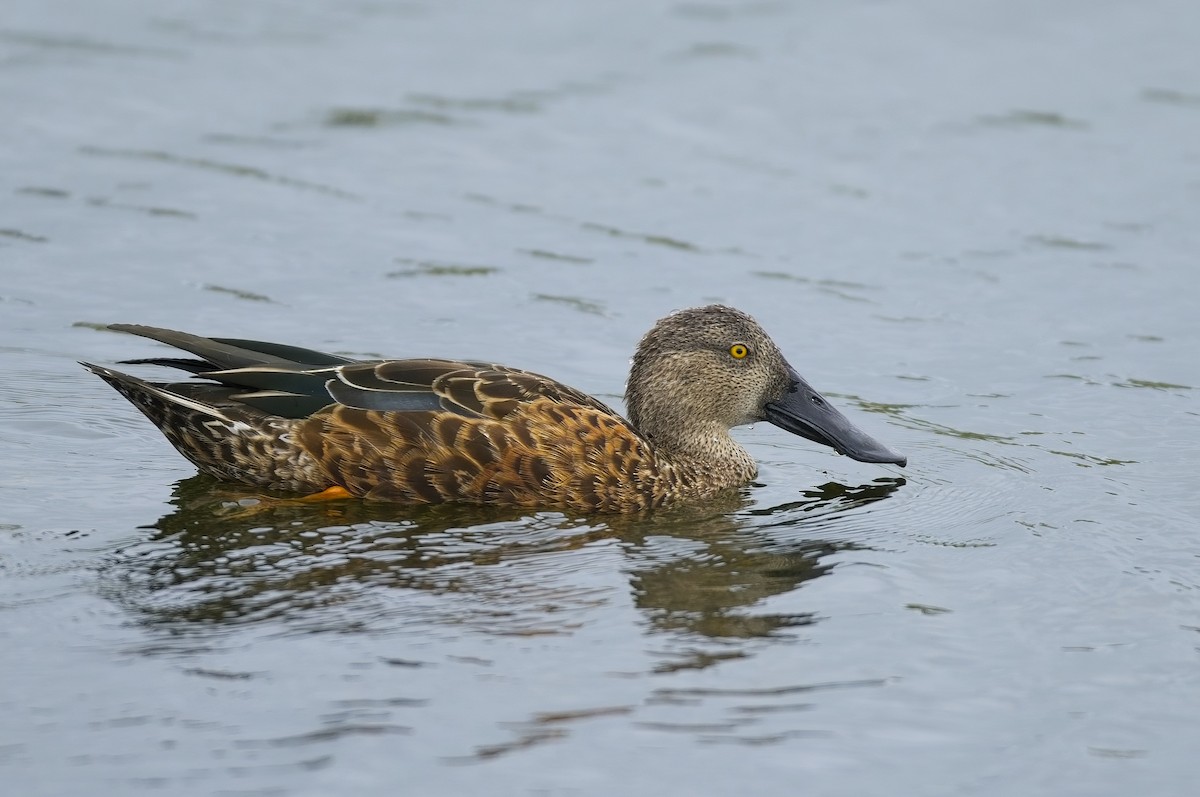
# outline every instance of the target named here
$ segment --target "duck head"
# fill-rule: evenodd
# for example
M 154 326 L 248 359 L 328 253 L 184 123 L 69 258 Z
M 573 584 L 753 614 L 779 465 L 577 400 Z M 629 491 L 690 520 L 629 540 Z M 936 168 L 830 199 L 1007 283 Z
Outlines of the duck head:
M 684 455 L 714 450 L 732 427 L 764 420 L 862 462 L 906 465 L 906 456 L 893 451 L 858 428 L 820 394 L 787 362 L 777 346 L 753 318 L 733 308 L 714 305 L 678 311 L 658 321 L 639 343 L 633 359 L 625 396 L 630 420 L 642 435 L 664 448 Z

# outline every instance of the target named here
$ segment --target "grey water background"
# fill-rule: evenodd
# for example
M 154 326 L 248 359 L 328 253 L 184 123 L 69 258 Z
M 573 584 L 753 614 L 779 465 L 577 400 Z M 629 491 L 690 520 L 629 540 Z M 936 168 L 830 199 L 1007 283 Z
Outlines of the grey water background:
M 7 0 L 0 18 L 0 777 L 11 795 L 723 795 L 1177 795 L 1194 793 L 1200 770 L 1200 500 L 1196 492 L 1200 196 L 1200 5 L 1189 0 L 820 2 L 510 2 Z M 107 322 L 139 322 L 371 356 L 472 356 L 542 371 L 617 404 L 636 339 L 669 310 L 718 300 L 758 316 L 799 370 L 866 429 L 911 458 L 907 469 L 858 464 L 762 423 L 737 434 L 762 464 L 758 482 L 732 497 L 642 519 L 494 510 L 421 510 L 348 502 L 318 507 L 255 506 L 246 493 L 200 477 L 128 403 L 75 364 L 161 354 L 155 344 L 102 330 Z

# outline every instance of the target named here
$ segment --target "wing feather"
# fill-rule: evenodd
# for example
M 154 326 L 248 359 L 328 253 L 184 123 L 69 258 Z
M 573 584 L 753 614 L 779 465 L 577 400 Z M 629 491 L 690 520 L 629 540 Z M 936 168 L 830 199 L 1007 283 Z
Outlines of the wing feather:
M 549 378 L 522 370 L 476 362 L 429 359 L 413 359 L 355 363 L 331 369 L 338 379 L 326 383 L 326 388 L 338 402 L 350 407 L 383 411 L 407 412 L 428 410 L 449 412 L 468 417 L 503 418 L 530 401 L 547 400 L 553 403 L 586 407 L 613 414 L 610 408 L 588 395 Z

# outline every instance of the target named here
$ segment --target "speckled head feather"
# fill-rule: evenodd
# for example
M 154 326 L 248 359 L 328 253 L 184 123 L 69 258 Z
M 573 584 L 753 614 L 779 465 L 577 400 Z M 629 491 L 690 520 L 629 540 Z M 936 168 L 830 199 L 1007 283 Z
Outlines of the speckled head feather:
M 641 340 L 634 355 L 625 394 L 630 420 L 643 436 L 674 452 L 685 453 L 710 445 L 713 431 L 727 433 L 732 427 L 764 420 L 763 407 L 769 400 L 783 396 L 789 385 L 787 364 L 775 343 L 752 317 L 732 308 L 716 305 L 678 311 L 660 320 Z M 745 355 L 737 359 L 730 351 L 736 346 L 744 347 Z
M 756 474 L 754 460 L 728 434 L 733 426 L 763 419 L 864 461 L 904 463 L 904 459 L 854 428 L 790 367 L 774 343 L 751 317 L 729 307 L 713 306 L 677 312 L 659 321 L 638 345 L 627 388 L 629 422 L 597 400 L 546 376 L 483 362 L 431 359 L 360 361 L 291 346 L 248 340 L 204 337 L 134 324 L 111 327 L 182 348 L 199 359 L 169 357 L 127 361 L 180 368 L 205 381 L 153 383 L 101 366 L 83 364 L 123 394 L 161 429 L 170 442 L 202 471 L 222 479 L 286 491 L 317 492 L 337 486 L 355 496 L 413 503 L 465 502 L 514 506 L 553 506 L 616 512 L 638 511 L 744 484 Z

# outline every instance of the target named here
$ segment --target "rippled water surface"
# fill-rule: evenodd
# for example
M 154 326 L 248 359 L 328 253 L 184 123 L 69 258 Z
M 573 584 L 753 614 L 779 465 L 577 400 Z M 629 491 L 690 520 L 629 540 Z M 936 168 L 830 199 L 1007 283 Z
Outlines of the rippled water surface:
M 1200 373 L 1200 6 L 1192 2 L 731 2 L 179 2 L 7 0 L 0 22 L 0 616 L 0 778 L 11 795 L 728 795 L 1181 795 L 1200 777 L 1200 502 L 1196 490 Z M 734 495 L 641 518 L 367 504 L 277 505 L 198 475 L 129 404 L 75 363 L 161 355 L 155 344 L 102 329 L 109 322 L 139 322 L 371 356 L 443 355 L 492 359 L 543 372 L 619 404 L 629 355 L 644 329 L 669 310 L 717 300 L 755 314 L 803 374 L 870 432 L 911 457 L 908 469 L 854 463 L 764 423 L 737 433 L 761 464 L 758 482 Z

